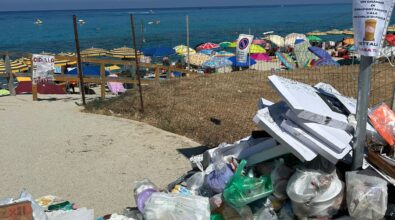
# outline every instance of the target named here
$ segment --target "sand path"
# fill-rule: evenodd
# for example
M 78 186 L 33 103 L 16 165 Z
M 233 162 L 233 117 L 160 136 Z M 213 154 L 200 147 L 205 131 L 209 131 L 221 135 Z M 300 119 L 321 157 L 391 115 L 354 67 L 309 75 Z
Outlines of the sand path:
M 158 186 L 163 187 L 190 169 L 189 161 L 176 149 L 199 146 L 198 144 L 188 139 L 153 127 L 142 123 L 115 117 L 90 114 L 80 112 L 81 108 L 74 103 L 80 99 L 77 95 L 59 96 L 39 96 L 46 99 L 38 102 L 31 102 L 31 95 L 11 97 L 0 97 L 0 194 L 0 199 L 6 197 L 16 197 L 22 188 L 26 188 L 35 198 L 49 194 L 56 195 L 76 203 L 81 207 L 94 208 L 95 216 L 116 212 L 121 212 L 124 207 L 135 205 L 132 191 L 134 181 L 149 178 Z M 49 98 L 57 98 L 56 102 Z

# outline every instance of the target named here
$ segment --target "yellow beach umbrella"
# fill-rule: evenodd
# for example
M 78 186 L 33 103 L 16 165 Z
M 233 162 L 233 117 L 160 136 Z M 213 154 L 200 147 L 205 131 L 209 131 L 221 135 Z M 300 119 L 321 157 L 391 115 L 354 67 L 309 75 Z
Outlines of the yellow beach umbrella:
M 189 56 L 189 61 L 187 56 L 185 59 L 185 61 L 188 63 L 193 64 L 191 65 L 201 66 L 202 64 L 210 59 L 210 56 L 209 56 L 205 54 L 199 53 L 195 53 L 197 54 L 193 54 Z
M 323 36 L 328 34 L 326 32 L 322 32 L 318 30 L 314 30 L 314 31 L 306 33 L 306 35 L 311 36 Z
M 262 46 L 258 45 L 252 44 L 250 48 L 250 51 L 248 51 L 252 54 L 259 53 L 266 53 L 266 51 Z
M 13 60 L 15 61 L 11 61 L 11 72 L 13 73 L 17 73 L 24 72 L 28 70 L 28 66 L 20 60 Z M 5 61 L 1 59 L 0 60 L 0 74 L 5 74 L 6 69 L 5 65 Z
M 179 45 L 173 48 L 179 56 L 180 55 L 187 55 L 188 53 L 188 47 L 184 45 Z M 190 48 L 189 49 L 189 54 L 192 55 L 190 54 L 194 54 L 197 52 L 194 49 Z
M 136 58 L 135 55 L 135 49 L 124 46 L 125 47 L 117 48 L 113 49 L 108 52 L 108 56 L 114 57 L 115 58 L 128 59 L 132 59 Z M 137 51 L 138 56 L 142 55 L 143 54 L 139 51 Z
M 104 49 L 98 48 L 97 48 L 91 47 L 93 48 L 89 48 L 81 51 L 80 53 L 82 57 L 92 57 L 103 56 L 107 55 L 108 51 Z
M 232 42 L 227 46 L 230 48 L 236 48 L 237 42 Z
M 346 35 L 354 35 L 354 32 L 351 30 L 346 30 L 348 29 L 344 30 L 343 29 L 343 34 Z
M 67 57 L 76 57 L 76 54 L 71 52 L 62 52 L 56 55 L 62 57 L 62 59 L 57 59 L 55 56 L 55 66 L 62 67 L 68 65 L 68 66 L 72 66 L 77 64 L 77 61 L 75 60 L 67 59 Z

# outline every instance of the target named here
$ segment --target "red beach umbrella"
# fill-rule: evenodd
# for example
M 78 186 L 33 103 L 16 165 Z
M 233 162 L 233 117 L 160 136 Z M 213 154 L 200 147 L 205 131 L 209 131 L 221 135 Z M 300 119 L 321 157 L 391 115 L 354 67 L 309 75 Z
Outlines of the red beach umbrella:
M 393 34 L 387 34 L 386 36 L 386 40 L 391 46 L 395 46 L 395 35 Z
M 197 47 L 196 50 L 210 50 L 215 49 L 221 47 L 217 44 L 213 43 L 210 42 L 209 42 L 202 44 Z

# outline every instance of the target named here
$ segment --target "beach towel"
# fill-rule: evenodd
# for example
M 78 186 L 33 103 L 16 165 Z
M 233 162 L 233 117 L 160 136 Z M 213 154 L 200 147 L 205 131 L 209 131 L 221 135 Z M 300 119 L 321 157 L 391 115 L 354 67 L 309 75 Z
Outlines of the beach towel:
M 298 65 L 299 68 L 307 67 L 310 61 L 312 60 L 316 60 L 319 58 L 308 50 L 308 49 L 310 45 L 309 42 L 302 40 L 295 44 L 294 50 L 294 54 L 296 58 Z
M 287 69 L 292 70 L 296 68 L 296 66 L 294 60 L 288 55 L 284 53 L 278 52 L 278 50 L 275 54 L 276 56 Z
M 123 85 L 122 83 L 118 82 L 108 82 L 107 85 L 110 90 L 114 95 L 119 95 L 117 94 L 122 93 L 126 92 L 126 90 Z M 112 74 L 108 76 L 110 77 L 114 77 L 115 78 L 119 76 Z

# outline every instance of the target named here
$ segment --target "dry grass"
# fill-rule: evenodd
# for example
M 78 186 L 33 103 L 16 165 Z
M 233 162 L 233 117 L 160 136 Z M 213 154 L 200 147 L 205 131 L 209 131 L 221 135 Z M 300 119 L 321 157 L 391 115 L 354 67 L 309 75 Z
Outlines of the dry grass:
M 139 114 L 140 104 L 137 91 L 133 90 L 124 95 L 105 101 L 95 101 L 88 104 L 86 111 L 102 114 L 114 114 L 124 117 L 148 123 L 152 125 L 193 139 L 203 144 L 214 146 L 222 142 L 232 142 L 250 134 L 252 130 L 258 129 L 251 120 L 257 111 L 256 104 L 260 97 L 275 101 L 280 99 L 269 84 L 267 78 L 271 73 L 245 71 L 232 73 L 170 80 L 153 83 L 143 88 L 145 114 Z M 358 66 L 348 66 L 337 68 L 327 68 L 305 69 L 289 72 L 277 73 L 282 76 L 310 84 L 321 82 L 330 83 L 344 94 L 350 96 L 356 96 Z M 394 68 L 387 65 L 376 65 L 374 70 L 371 100 L 371 105 L 383 101 L 390 101 L 392 90 L 395 80 L 395 73 Z M 213 119 L 219 120 L 220 124 L 212 123 Z

